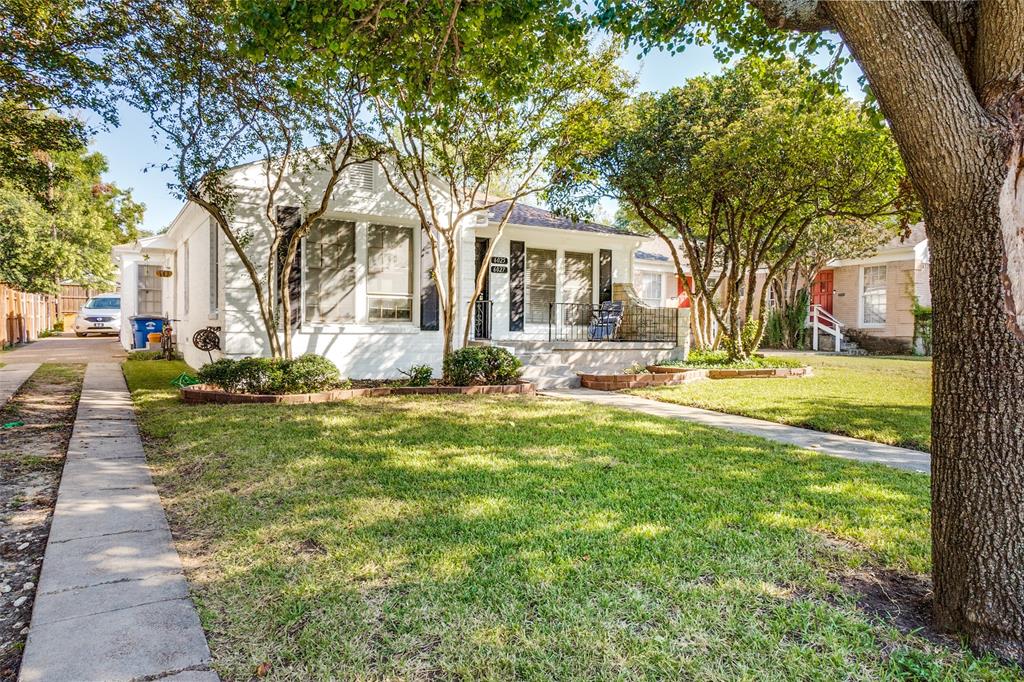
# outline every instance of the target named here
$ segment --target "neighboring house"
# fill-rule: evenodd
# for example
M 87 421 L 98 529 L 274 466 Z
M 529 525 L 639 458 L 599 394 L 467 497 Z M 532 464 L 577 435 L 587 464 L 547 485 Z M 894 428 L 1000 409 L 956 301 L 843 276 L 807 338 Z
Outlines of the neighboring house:
M 929 279 L 930 272 L 928 243 L 923 223 L 914 225 L 907 239 L 895 238 L 881 247 L 870 257 L 834 261 L 819 273 L 811 287 L 811 304 L 819 306 L 840 322 L 844 333 L 867 350 L 893 352 L 910 350 L 914 343 L 914 321 L 913 310 L 915 299 L 922 306 L 931 306 Z
M 667 246 L 659 239 L 646 242 L 634 253 L 634 269 L 633 284 L 638 297 L 647 304 L 656 307 L 672 307 L 689 308 L 690 302 L 684 287 L 678 276 L 674 262 L 669 254 Z
M 396 377 L 399 370 L 418 364 L 441 365 L 442 340 L 429 246 L 410 207 L 390 189 L 377 163 L 356 166 L 336 192 L 329 212 L 303 243 L 293 284 L 293 311 L 299 314 L 294 336 L 294 354 L 317 353 L 334 361 L 345 376 L 360 378 Z M 481 262 L 488 241 L 495 238 L 501 205 L 460 230 L 461 267 L 457 287 L 456 346 L 460 341 L 477 268 L 487 266 L 488 276 L 482 302 L 475 305 L 474 338 L 503 344 L 566 340 L 564 324 L 582 325 L 584 342 L 590 307 L 611 300 L 615 286 L 633 282 L 633 255 L 641 239 L 604 225 L 571 222 L 541 209 L 517 204 L 488 265 Z M 222 351 L 212 358 L 269 354 L 251 282 L 237 255 L 202 208 L 189 202 L 163 234 L 116 247 L 113 252 L 120 262 L 125 325 L 121 343 L 131 348 L 132 336 L 127 317 L 139 314 L 163 315 L 173 320 L 178 346 L 191 366 L 198 367 L 210 358 L 190 343 L 194 333 L 205 326 L 219 329 Z M 234 221 L 253 235 L 247 248 L 257 264 L 265 263 L 271 230 L 263 214 L 266 189 L 256 164 L 229 170 L 229 181 L 239 192 Z
M 817 275 L 810 288 L 811 303 L 839 322 L 841 331 L 860 346 L 871 351 L 904 352 L 911 350 L 914 344 L 914 301 L 923 306 L 930 306 L 928 242 L 923 224 L 916 224 L 906 239 L 897 237 L 882 246 L 870 257 L 833 261 Z M 666 245 L 659 239 L 648 239 L 634 254 L 634 286 L 639 296 L 646 301 L 660 301 L 660 305 L 688 307 L 689 303 Z M 835 344 L 826 330 L 832 323 L 824 320 L 819 335 L 819 349 L 832 350 Z M 768 304 L 773 306 L 772 293 L 769 289 Z

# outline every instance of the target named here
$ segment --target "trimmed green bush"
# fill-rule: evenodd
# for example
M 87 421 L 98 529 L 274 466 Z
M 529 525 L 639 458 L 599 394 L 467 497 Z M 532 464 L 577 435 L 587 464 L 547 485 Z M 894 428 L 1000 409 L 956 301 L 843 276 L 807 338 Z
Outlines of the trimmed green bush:
M 333 362 L 321 356 L 307 354 L 289 362 L 283 362 L 283 393 L 306 393 L 322 391 L 339 385 L 341 378 L 339 370 Z
M 467 346 L 451 353 L 444 359 L 443 370 L 445 383 L 457 386 L 515 384 L 520 378 L 522 362 L 506 349 L 494 346 Z
M 306 355 L 293 360 L 284 360 L 256 357 L 237 360 L 221 359 L 203 366 L 198 372 L 198 378 L 204 383 L 214 385 L 226 391 L 259 394 L 288 394 L 318 392 L 343 386 L 339 371 L 333 362 L 320 356 Z

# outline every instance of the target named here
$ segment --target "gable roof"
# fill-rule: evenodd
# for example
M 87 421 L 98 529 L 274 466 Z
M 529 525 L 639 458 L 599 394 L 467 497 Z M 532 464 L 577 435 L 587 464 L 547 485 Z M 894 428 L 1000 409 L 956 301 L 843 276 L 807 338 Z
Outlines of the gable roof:
M 543 227 L 566 230 L 629 236 L 635 234 L 611 226 L 588 222 L 577 222 L 555 214 L 544 209 L 516 202 L 506 224 L 513 225 Z M 490 209 L 490 221 L 499 223 L 507 208 L 507 202 L 501 202 Z

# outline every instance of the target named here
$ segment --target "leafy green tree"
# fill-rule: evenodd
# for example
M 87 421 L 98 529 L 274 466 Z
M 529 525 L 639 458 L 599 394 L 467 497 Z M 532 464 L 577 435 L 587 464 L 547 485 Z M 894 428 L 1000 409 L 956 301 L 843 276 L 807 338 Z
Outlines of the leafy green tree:
M 555 170 L 570 167 L 606 133 L 605 110 L 624 93 L 625 78 L 615 67 L 616 52 L 608 49 L 592 55 L 583 41 L 576 41 L 550 62 L 540 64 L 530 76 L 530 86 L 522 96 L 476 86 L 470 79 L 443 97 L 407 97 L 405 87 L 378 94 L 374 99 L 382 141 L 381 162 L 391 187 L 417 212 L 423 234 L 430 244 L 440 303 L 445 356 L 453 350 L 455 327 L 459 313 L 455 303 L 458 274 L 463 259 L 460 231 L 479 215 L 487 217 L 497 208 L 498 226 L 483 260 L 487 263 L 518 201 L 543 195 L 551 185 Z M 481 268 L 463 314 L 462 345 L 469 342 L 474 304 L 483 289 L 487 268 Z
M 453 349 L 458 315 L 454 298 L 461 255 L 456 234 L 468 221 L 500 205 L 499 235 L 518 200 L 544 194 L 555 166 L 569 164 L 574 150 L 600 136 L 601 108 L 616 98 L 621 82 L 609 50 L 593 56 L 587 50 L 585 28 L 571 3 L 560 0 L 480 3 L 417 1 L 407 3 L 313 2 L 287 6 L 267 0 L 242 1 L 239 21 L 252 53 L 302 61 L 310 51 L 330 54 L 366 77 L 373 97 L 381 160 L 391 186 L 416 212 L 432 254 L 441 310 L 445 355 Z M 481 290 L 484 273 L 480 273 L 464 314 L 463 343 L 468 340 L 473 302 Z
M 609 146 L 593 157 L 576 184 L 588 185 L 583 197 L 610 196 L 626 203 L 641 227 L 661 238 L 670 248 L 682 282 L 692 275 L 691 293 L 704 302 L 721 330 L 722 342 L 732 358 L 745 359 L 759 346 L 765 329 L 767 285 L 786 273 L 803 247 L 811 226 L 831 220 L 887 221 L 905 205 L 901 190 L 902 169 L 896 149 L 887 131 L 872 124 L 858 106 L 810 77 L 808 70 L 792 62 L 770 62 L 748 57 L 717 77 L 697 77 L 661 96 L 641 95 L 623 116 L 620 131 Z
M 652 47 L 681 51 L 687 44 L 715 41 L 720 52 L 748 51 L 779 55 L 791 49 L 805 56 L 819 49 L 847 48 L 863 72 L 871 94 L 897 142 L 911 182 L 921 200 L 931 248 L 934 372 L 932 455 L 934 612 L 939 627 L 966 635 L 972 645 L 1024 663 L 1024 517 L 1019 513 L 1024 481 L 1024 329 L 1024 97 L 1024 4 L 1019 0 L 996 0 L 843 2 L 836 0 L 734 0 L 680 3 L 675 0 L 597 0 L 595 16 L 603 25 Z
M 170 142 L 171 156 L 163 166 L 174 173 L 170 189 L 182 199 L 203 207 L 220 228 L 251 279 L 272 356 L 292 357 L 293 316 L 289 282 L 301 240 L 328 209 L 335 190 L 350 167 L 368 158 L 369 150 L 364 150 L 362 112 L 367 90 L 361 78 L 328 55 L 309 55 L 300 63 L 286 62 L 272 55 L 261 56 L 238 48 L 245 36 L 232 32 L 231 4 L 217 0 L 178 1 L 140 4 L 131 41 L 117 60 L 119 81 L 132 104 L 149 115 L 154 130 Z M 272 231 L 266 248 L 252 248 L 256 234 L 237 218 L 238 205 L 256 202 Z M 229 181 L 228 170 L 245 162 L 257 169 L 262 187 L 253 198 Z
M 30 292 L 58 293 L 60 281 L 71 280 L 99 287 L 112 286 L 116 279 L 110 254 L 113 245 L 136 238 L 144 207 L 133 200 L 128 192 L 101 180 L 108 167 L 102 155 L 79 149 L 54 154 L 47 162 L 56 178 L 44 196 L 40 197 L 10 181 L 0 182 L 0 281 L 19 289 Z

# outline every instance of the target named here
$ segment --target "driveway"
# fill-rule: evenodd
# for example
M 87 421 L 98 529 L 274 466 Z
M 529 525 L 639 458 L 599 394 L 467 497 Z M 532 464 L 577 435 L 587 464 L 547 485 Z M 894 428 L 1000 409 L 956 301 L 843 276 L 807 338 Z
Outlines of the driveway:
M 113 336 L 77 338 L 72 332 L 64 332 L 59 335 L 39 340 L 7 352 L 0 353 L 0 363 L 7 364 L 34 363 L 67 363 L 118 362 L 127 356 L 117 338 Z

